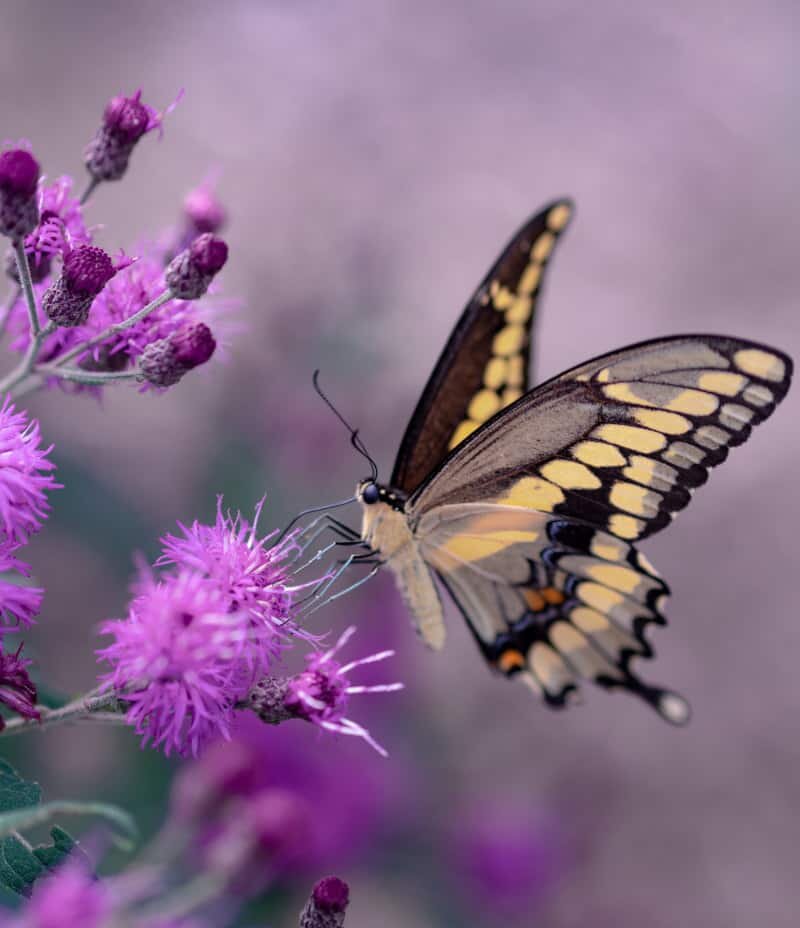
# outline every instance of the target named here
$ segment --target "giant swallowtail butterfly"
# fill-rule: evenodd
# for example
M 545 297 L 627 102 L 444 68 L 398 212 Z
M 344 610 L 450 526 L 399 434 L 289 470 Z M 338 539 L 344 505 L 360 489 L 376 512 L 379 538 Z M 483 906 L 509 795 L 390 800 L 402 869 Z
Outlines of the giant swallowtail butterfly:
M 529 390 L 528 373 L 531 328 L 547 264 L 572 212 L 571 203 L 561 199 L 537 214 L 515 235 L 466 306 L 430 378 L 403 438 L 389 485 L 367 478 L 356 489 L 363 511 L 362 539 L 392 571 L 424 641 L 437 650 L 445 641 L 442 607 L 434 577 L 438 577 L 461 611 L 486 659 L 501 673 L 523 681 L 555 708 L 565 705 L 583 677 L 607 688 L 622 688 L 644 699 L 666 720 L 679 725 L 689 719 L 689 705 L 678 694 L 642 681 L 631 667 L 632 658 L 653 656 L 645 631 L 650 624 L 665 624 L 661 609 L 669 588 L 635 545 L 668 525 L 709 473 L 773 411 L 789 387 L 793 362 L 779 350 L 729 336 L 682 335 L 635 344 L 587 362 Z

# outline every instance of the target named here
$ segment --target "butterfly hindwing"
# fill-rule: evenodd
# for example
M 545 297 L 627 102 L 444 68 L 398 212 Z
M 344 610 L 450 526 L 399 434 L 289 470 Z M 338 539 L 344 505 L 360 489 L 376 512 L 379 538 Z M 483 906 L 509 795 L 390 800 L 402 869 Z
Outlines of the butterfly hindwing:
M 511 404 L 527 390 L 531 332 L 544 273 L 557 240 L 571 217 L 572 203 L 559 199 L 534 216 L 517 232 L 468 303 L 429 380 L 402 440 L 391 482 L 393 487 L 407 494 L 416 489 L 457 444 L 500 409 Z
M 742 340 L 716 336 L 679 336 L 636 345 L 586 363 L 535 389 L 495 417 L 457 448 L 408 502 L 411 518 L 450 503 L 486 502 L 522 507 L 585 522 L 630 542 L 642 538 L 668 525 L 672 515 L 688 503 L 692 489 L 705 481 L 709 469 L 725 459 L 728 449 L 745 441 L 753 426 L 766 419 L 787 391 L 791 376 L 791 360 L 779 351 Z
M 433 567 L 464 616 L 487 660 L 502 673 L 522 679 L 555 708 L 565 705 L 583 678 L 610 689 L 623 688 L 648 701 L 666 720 L 679 724 L 689 719 L 688 706 L 679 695 L 641 681 L 631 668 L 631 659 L 651 657 L 653 652 L 644 632 L 650 624 L 665 624 L 660 610 L 669 589 L 645 559 L 630 544 L 586 524 L 520 508 L 482 504 L 444 506 L 422 518 L 417 531 L 426 561 Z

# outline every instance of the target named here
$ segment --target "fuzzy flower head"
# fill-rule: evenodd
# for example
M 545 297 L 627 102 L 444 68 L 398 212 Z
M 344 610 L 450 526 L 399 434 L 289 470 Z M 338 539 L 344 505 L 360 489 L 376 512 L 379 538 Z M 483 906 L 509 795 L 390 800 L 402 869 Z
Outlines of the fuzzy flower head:
M 203 323 L 188 323 L 166 338 L 148 345 L 141 356 L 140 369 L 142 380 L 155 387 L 164 388 L 175 385 L 190 371 L 210 360 L 216 348 L 216 342 L 208 326 Z
M 365 728 L 345 716 L 350 696 L 365 693 L 393 692 L 403 689 L 403 683 L 380 684 L 370 686 L 351 684 L 348 674 L 359 666 L 382 661 L 394 655 L 392 650 L 383 651 L 345 664 L 340 663 L 334 658 L 357 630 L 351 625 L 341 636 L 332 648 L 321 654 L 315 652 L 307 656 L 307 669 L 289 680 L 288 687 L 283 699 L 284 706 L 295 716 L 312 722 L 327 730 L 362 738 L 384 757 L 387 753 L 371 736 Z
M 138 141 L 146 134 L 161 126 L 164 116 L 141 100 L 141 90 L 137 90 L 132 96 L 119 95 L 110 100 L 104 110 L 101 125 L 85 153 L 85 164 L 91 176 L 97 181 L 111 181 L 121 179 L 126 173 L 130 157 Z
M 0 702 L 22 717 L 28 719 L 40 719 L 40 713 L 36 707 L 37 697 L 36 687 L 30 678 L 27 669 L 31 661 L 21 657 L 22 645 L 20 645 L 15 653 L 4 653 L 0 646 Z M 5 722 L 0 717 L 0 732 L 5 726 Z
M 301 914 L 300 923 L 300 928 L 340 928 L 344 923 L 345 913 L 350 900 L 350 896 L 348 884 L 335 876 L 330 876 L 318 881 L 314 887 L 306 906 Z
M 235 704 L 246 695 L 255 680 L 266 673 L 268 649 L 262 648 L 245 611 L 231 611 L 230 602 L 215 582 L 195 572 L 185 570 L 160 579 L 146 577 L 139 585 L 139 595 L 133 599 L 127 619 L 105 622 L 100 630 L 114 639 L 111 645 L 97 652 L 112 668 L 101 680 L 105 688 L 114 690 L 127 705 L 127 720 L 142 737 L 143 744 L 161 745 L 166 753 L 197 754 L 200 748 L 215 736 L 228 737 Z
M 26 149 L 13 149 L 0 153 L 0 233 L 17 242 L 33 231 L 39 220 L 37 193 L 40 169 L 37 160 Z
M 165 276 L 168 287 L 176 298 L 188 300 L 198 299 L 203 296 L 214 278 L 227 262 L 228 250 L 225 242 L 209 233 L 205 233 L 199 236 L 183 251 L 174 258 L 167 267 Z
M 43 596 L 43 589 L 26 586 L 24 581 L 30 574 L 30 568 L 14 556 L 15 546 L 7 541 L 0 543 L 0 636 L 3 630 L 17 630 L 21 627 L 28 628 L 34 623 L 34 618 L 39 612 Z
M 48 458 L 51 448 L 42 448 L 38 421 L 28 418 L 24 412 L 18 412 L 7 396 L 0 407 L 0 542 L 25 543 L 31 535 L 39 530 L 49 509 L 46 492 L 58 486 L 52 476 L 54 465 Z
M 162 540 L 163 554 L 156 566 L 194 570 L 211 580 L 224 592 L 230 609 L 240 610 L 246 614 L 254 628 L 260 629 L 266 643 L 272 638 L 274 654 L 282 648 L 282 639 L 290 637 L 310 637 L 298 629 L 292 619 L 297 592 L 319 584 L 320 577 L 300 583 L 291 580 L 293 564 L 302 551 L 293 533 L 278 541 L 275 532 L 259 537 L 258 524 L 264 501 L 257 505 L 252 523 L 239 514 L 223 510 L 223 499 L 219 496 L 215 523 L 208 526 L 195 521 L 189 527 L 179 523 L 180 535 L 166 535 Z
M 45 291 L 42 301 L 43 310 L 52 323 L 67 327 L 82 326 L 87 320 L 93 301 L 117 272 L 131 263 L 127 258 L 115 263 L 103 249 L 89 245 L 81 245 L 65 255 L 61 276 Z

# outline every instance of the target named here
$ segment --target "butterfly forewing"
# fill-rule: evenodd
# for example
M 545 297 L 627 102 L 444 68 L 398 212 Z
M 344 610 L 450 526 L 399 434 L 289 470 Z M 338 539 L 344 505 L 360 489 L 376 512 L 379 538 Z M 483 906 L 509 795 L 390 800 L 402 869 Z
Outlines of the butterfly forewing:
M 453 448 L 499 410 L 513 403 L 528 389 L 531 333 L 545 270 L 558 238 L 571 218 L 572 204 L 567 200 L 557 200 L 530 219 L 512 239 L 467 305 L 431 376 L 402 440 L 391 483 L 394 488 L 410 494 L 436 468 Z

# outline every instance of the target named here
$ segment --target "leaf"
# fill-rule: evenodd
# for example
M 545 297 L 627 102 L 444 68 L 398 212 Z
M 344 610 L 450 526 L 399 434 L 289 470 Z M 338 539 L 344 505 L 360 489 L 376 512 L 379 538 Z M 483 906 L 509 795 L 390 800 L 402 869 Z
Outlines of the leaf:
M 33 883 L 44 871 L 44 867 L 22 841 L 13 836 L 3 838 L 0 842 L 0 878 L 5 886 L 18 894 L 28 896 L 31 892 Z
M 42 865 L 49 870 L 53 870 L 71 854 L 85 857 L 84 853 L 74 839 L 65 831 L 57 826 L 53 826 L 49 832 L 53 842 L 52 845 L 41 845 L 34 848 L 33 854 Z
M 38 805 L 41 800 L 41 790 L 38 783 L 27 781 L 20 777 L 11 765 L 0 759 L 0 814 Z
M 56 815 L 73 814 L 98 816 L 107 820 L 116 828 L 115 842 L 124 850 L 131 850 L 138 836 L 136 825 L 130 815 L 118 807 L 110 804 L 85 801 L 56 801 L 46 804 L 10 811 L 0 815 L 0 838 L 25 829 L 47 823 Z

